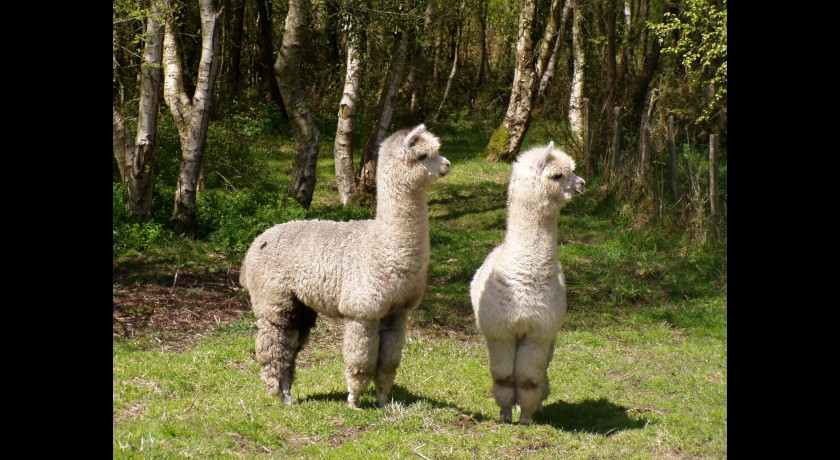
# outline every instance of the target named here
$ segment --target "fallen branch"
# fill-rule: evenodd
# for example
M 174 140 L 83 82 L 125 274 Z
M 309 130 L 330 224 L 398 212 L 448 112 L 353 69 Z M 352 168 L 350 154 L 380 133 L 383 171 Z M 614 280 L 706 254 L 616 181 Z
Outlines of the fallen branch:
M 171 299 L 174 294 L 174 292 L 177 282 L 179 273 L 179 269 L 176 269 L 176 271 L 174 275 L 173 283 L 171 288 L 170 293 L 164 305 L 168 305 Z
M 240 397 L 239 401 L 244 411 L 250 416 L 250 420 L 253 424 L 254 420 L 254 417 L 252 412 L 246 408 L 242 399 Z
M 418 449 L 426 445 L 426 443 L 424 443 L 419 445 L 415 448 L 413 450 L 414 453 L 419 456 L 425 460 L 433 460 L 430 458 L 418 451 Z

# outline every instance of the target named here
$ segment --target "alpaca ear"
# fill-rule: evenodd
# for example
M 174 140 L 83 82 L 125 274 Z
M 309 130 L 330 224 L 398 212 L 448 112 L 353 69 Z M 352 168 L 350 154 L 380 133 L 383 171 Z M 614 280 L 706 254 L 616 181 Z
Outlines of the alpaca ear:
M 421 124 L 416 127 L 405 137 L 404 141 L 404 145 L 408 147 L 412 147 L 415 142 L 420 134 L 426 130 L 425 124 Z
M 536 165 L 536 170 L 538 175 L 540 175 L 544 169 L 545 165 L 553 150 L 554 146 L 553 140 L 549 142 L 546 148 L 543 156 L 539 160 Z

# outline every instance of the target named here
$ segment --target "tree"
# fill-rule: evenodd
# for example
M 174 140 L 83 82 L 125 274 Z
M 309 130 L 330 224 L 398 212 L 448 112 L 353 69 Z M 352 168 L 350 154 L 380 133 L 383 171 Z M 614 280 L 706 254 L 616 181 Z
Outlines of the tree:
M 465 6 L 465 1 L 461 0 L 460 4 L 457 11 L 456 20 L 456 28 L 454 40 L 454 55 L 451 70 L 446 83 L 445 89 L 438 108 L 432 120 L 437 121 L 443 108 L 450 91 L 459 67 L 460 48 L 463 23 L 461 16 Z
M 569 122 L 571 131 L 574 137 L 578 139 L 582 138 L 582 123 L 581 106 L 583 94 L 584 76 L 585 57 L 583 44 L 585 39 L 582 32 L 582 12 L 580 6 L 581 0 L 569 0 L 574 2 L 572 30 L 573 50 L 573 61 L 574 65 L 569 104 Z
M 344 89 L 338 112 L 338 121 L 334 146 L 335 169 L 338 191 L 343 205 L 356 203 L 356 190 L 357 184 L 352 157 L 357 105 L 356 103 L 359 97 L 361 67 L 360 62 L 360 37 L 356 31 L 359 26 L 358 21 L 348 16 L 346 25 L 347 33 L 347 60 Z
M 713 87 L 711 98 L 694 98 L 705 100 L 699 114 L 694 114 L 696 123 L 720 122 L 726 118 L 727 72 L 727 9 L 726 0 L 684 0 L 679 3 L 679 7 L 665 12 L 663 22 L 651 26 L 657 39 L 656 43 L 661 44 L 663 53 L 676 59 L 678 65 L 671 72 L 685 74 L 683 80 L 689 85 L 688 91 L 694 93 Z
M 433 43 L 430 36 L 437 12 L 437 0 L 427 0 L 423 23 L 422 34 L 419 39 L 412 42 L 410 67 L 406 79 L 408 91 L 411 95 L 410 108 L 410 123 L 419 124 L 425 120 L 426 98 L 426 90 L 428 86 L 428 78 L 431 70 L 428 55 L 432 52 Z
M 561 63 L 561 71 L 566 71 L 565 60 L 557 57 L 561 54 L 562 45 L 565 39 L 569 14 L 572 9 L 573 0 L 565 0 L 561 13 L 559 29 L 554 39 L 554 44 L 549 56 L 548 60 L 540 77 L 540 81 L 537 92 L 537 101 L 542 100 L 546 95 L 550 84 L 556 73 L 558 59 Z M 541 48 L 540 62 L 542 62 L 542 50 Z
M 537 92 L 536 83 L 539 75 L 544 69 L 544 64 L 539 63 L 548 61 L 548 49 L 554 40 L 561 11 L 559 0 L 552 2 L 547 25 L 539 47 L 544 50 L 544 59 L 534 54 L 532 32 L 535 20 L 536 0 L 520 0 L 518 27 L 518 35 L 515 54 L 516 62 L 509 103 L 504 120 L 492 135 L 487 147 L 487 159 L 491 161 L 512 161 L 518 154 L 530 122 L 533 99 Z
M 212 98 L 219 66 L 220 43 L 218 21 L 222 12 L 218 11 L 213 0 L 199 0 L 202 36 L 201 37 L 202 48 L 194 94 L 191 99 L 186 93 L 183 75 L 183 66 L 177 35 L 173 21 L 167 21 L 165 28 L 164 49 L 164 58 L 166 71 L 164 85 L 164 96 L 178 130 L 182 149 L 173 215 L 174 230 L 178 235 L 194 236 L 196 221 L 196 199 L 201 168 L 203 162 Z
M 288 191 L 303 207 L 308 208 L 311 203 L 316 180 L 316 167 L 321 135 L 314 123 L 305 99 L 300 76 L 302 49 L 310 22 L 311 10 L 310 0 L 290 0 L 280 51 L 274 66 L 276 76 L 289 118 L 295 143 L 295 156 L 291 181 Z
M 268 9 L 266 4 L 266 0 L 255 0 L 258 13 L 258 20 L 259 42 L 258 40 L 260 67 L 262 80 L 268 88 L 271 98 L 281 109 L 281 115 L 285 120 L 288 116 L 274 71 L 274 50 L 272 34 L 272 24 Z
M 380 92 L 379 114 L 373 131 L 369 137 L 363 154 L 357 195 L 360 201 L 366 204 L 371 204 L 375 181 L 376 162 L 380 145 L 390 124 L 394 112 L 398 89 L 402 79 L 406 61 L 408 45 L 408 33 L 402 32 L 396 42 L 384 88 Z
M 161 100 L 161 92 L 163 73 L 161 65 L 162 57 L 162 45 L 164 30 L 162 23 L 162 4 L 158 1 L 153 1 L 147 19 L 143 57 L 141 67 L 141 92 L 136 140 L 132 139 L 123 117 L 115 105 L 113 109 L 113 149 L 122 179 L 127 185 L 127 199 L 126 203 L 129 215 L 144 221 L 152 216 L 152 195 L 155 159 L 155 140 Z
M 224 31 L 225 41 L 224 65 L 225 85 L 224 84 L 225 95 L 224 100 L 231 100 L 239 94 L 242 79 L 241 62 L 243 42 L 245 0 L 224 0 L 224 7 L 226 11 L 226 18 Z

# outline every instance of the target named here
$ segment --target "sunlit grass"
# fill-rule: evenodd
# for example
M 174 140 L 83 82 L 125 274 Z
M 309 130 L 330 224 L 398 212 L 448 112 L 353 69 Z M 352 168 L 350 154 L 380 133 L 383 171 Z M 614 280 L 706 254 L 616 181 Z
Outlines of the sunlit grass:
M 727 458 L 727 306 L 725 250 L 682 252 L 677 239 L 664 228 L 633 229 L 609 210 L 608 195 L 597 193 L 598 179 L 587 180 L 589 191 L 562 211 L 558 231 L 558 254 L 569 287 L 567 324 L 558 337 L 549 375 L 553 391 L 532 426 L 501 425 L 493 398 L 484 341 L 476 331 L 469 299 L 469 280 L 487 255 L 504 238 L 505 200 L 510 164 L 485 162 L 480 136 L 443 136 L 442 154 L 452 161 L 452 172 L 428 193 L 432 245 L 429 290 L 410 323 L 408 338 L 389 408 L 377 408 L 372 390 L 362 397 L 362 410 L 348 409 L 340 350 L 341 328 L 337 321 L 321 319 L 312 332 L 312 342 L 301 352 L 293 393 L 297 403 L 289 408 L 264 393 L 254 354 L 254 317 L 248 312 L 241 321 L 221 327 L 179 353 L 160 351 L 150 336 L 113 339 L 113 458 L 432 458 L 436 459 L 561 458 Z M 241 253 L 215 254 L 201 241 L 167 241 L 114 261 L 117 268 L 138 264 L 150 269 L 133 281 L 166 283 L 176 267 L 210 270 L 239 264 Z M 342 211 L 335 188 L 331 139 L 322 143 L 316 189 L 308 216 L 366 216 L 370 211 Z M 291 142 L 287 138 L 262 141 L 264 165 L 278 190 L 285 190 L 291 168 Z

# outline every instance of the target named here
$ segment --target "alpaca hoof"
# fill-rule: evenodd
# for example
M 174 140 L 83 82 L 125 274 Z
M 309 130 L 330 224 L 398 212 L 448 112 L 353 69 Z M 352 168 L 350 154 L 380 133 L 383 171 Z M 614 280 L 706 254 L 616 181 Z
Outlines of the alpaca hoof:
M 502 408 L 500 412 L 501 421 L 504 423 L 512 423 L 512 408 L 508 407 L 506 408 Z
M 527 415 L 523 414 L 520 417 L 519 423 L 525 425 L 529 425 L 532 423 L 532 419 L 531 415 Z
M 359 400 L 358 396 L 350 394 L 347 399 L 348 405 L 349 408 L 358 410 L 362 408 L 359 405 Z
M 377 395 L 377 405 L 382 408 L 386 407 L 389 403 L 389 399 L 387 395 Z
M 293 398 L 289 395 L 284 395 L 283 398 L 283 402 L 285 405 L 290 406 L 294 404 L 294 402 Z

